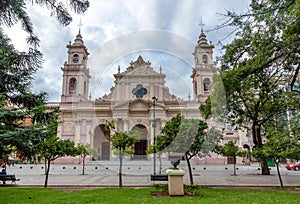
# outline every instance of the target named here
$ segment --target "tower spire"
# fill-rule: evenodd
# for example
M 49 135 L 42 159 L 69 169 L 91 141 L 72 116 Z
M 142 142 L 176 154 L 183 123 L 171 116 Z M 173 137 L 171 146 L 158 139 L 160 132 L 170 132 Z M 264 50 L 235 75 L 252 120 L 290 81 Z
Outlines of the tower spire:
M 203 29 L 205 25 L 202 19 L 202 15 L 200 18 L 200 23 L 199 21 L 198 26 L 200 26 L 201 30 L 201 33 L 203 33 Z
M 79 28 L 79 35 L 81 32 L 81 28 L 83 25 L 81 22 L 81 17 L 78 25 L 77 25 Z

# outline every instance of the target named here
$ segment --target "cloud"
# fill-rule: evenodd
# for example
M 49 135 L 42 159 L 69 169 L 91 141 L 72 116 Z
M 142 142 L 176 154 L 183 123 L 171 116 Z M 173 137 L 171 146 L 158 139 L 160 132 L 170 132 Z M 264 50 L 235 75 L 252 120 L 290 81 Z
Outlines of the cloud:
M 123 70 L 128 66 L 131 60 L 136 60 L 138 55 L 142 54 L 145 60 L 151 61 L 154 68 L 158 69 L 161 64 L 167 76 L 167 84 L 172 92 L 181 97 L 187 98 L 187 93 L 192 85 L 189 77 L 192 71 L 193 63 L 192 53 L 200 32 L 199 24 L 201 16 L 205 25 L 204 29 L 209 29 L 223 22 L 219 13 L 223 13 L 227 10 L 245 11 L 250 0 L 244 1 L 236 0 L 226 1 L 212 0 L 208 1 L 198 0 L 153 0 L 149 1 L 131 0 L 119 0 L 109 1 L 90 0 L 90 7 L 83 16 L 72 14 L 74 20 L 68 27 L 64 27 L 57 22 L 55 18 L 50 16 L 50 11 L 29 2 L 27 6 L 29 15 L 32 19 L 35 31 L 41 41 L 41 50 L 44 54 L 45 62 L 42 69 L 37 72 L 33 86 L 34 91 L 45 91 L 49 93 L 50 101 L 59 101 L 61 92 L 62 76 L 61 68 L 67 59 L 66 43 L 74 40 L 79 29 L 78 25 L 80 18 L 83 25 L 80 29 L 86 46 L 91 54 L 88 65 L 92 76 L 90 89 L 94 99 L 108 92 L 113 84 L 113 74 L 117 72 L 117 68 L 119 64 Z M 25 39 L 26 34 L 20 30 L 20 24 L 13 28 L 6 31 L 17 48 L 23 51 L 26 47 Z M 218 41 L 224 38 L 228 31 L 223 30 L 206 33 L 208 41 L 212 40 L 216 47 L 214 51 L 215 56 L 221 54 L 220 47 L 216 46 Z M 175 77 L 184 79 L 184 88 L 176 86 Z M 233 38 L 228 38 L 224 43 L 229 41 Z

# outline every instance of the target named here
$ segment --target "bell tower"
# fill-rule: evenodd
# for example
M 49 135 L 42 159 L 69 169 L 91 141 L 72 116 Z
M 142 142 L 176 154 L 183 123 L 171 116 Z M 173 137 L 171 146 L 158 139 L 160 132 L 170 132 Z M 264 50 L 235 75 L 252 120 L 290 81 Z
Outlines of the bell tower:
M 68 49 L 68 60 L 64 63 L 64 67 L 62 68 L 63 74 L 63 80 L 62 89 L 61 102 L 72 102 L 85 101 L 89 100 L 88 94 L 89 92 L 89 80 L 91 77 L 89 73 L 89 69 L 87 67 L 87 62 L 89 53 L 88 52 L 81 35 L 80 30 L 76 37 L 73 43 L 69 42 L 70 43 L 66 46 Z
M 196 46 L 195 47 L 193 55 L 194 55 L 194 60 L 195 66 L 193 69 L 192 75 L 191 76 L 193 84 L 193 88 L 194 100 L 200 102 L 204 102 L 208 96 L 210 92 L 210 87 L 211 87 L 213 72 L 215 68 L 216 70 L 216 66 L 213 61 L 213 51 L 214 45 L 211 45 L 213 44 L 207 42 L 206 36 L 203 31 L 202 29 Z

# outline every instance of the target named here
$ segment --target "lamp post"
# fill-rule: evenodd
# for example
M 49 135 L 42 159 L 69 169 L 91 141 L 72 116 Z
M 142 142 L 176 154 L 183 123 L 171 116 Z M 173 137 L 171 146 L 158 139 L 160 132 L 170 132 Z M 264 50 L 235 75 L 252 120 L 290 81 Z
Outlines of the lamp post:
M 152 175 L 156 175 L 156 151 L 155 147 L 156 143 L 156 135 L 155 131 L 156 127 L 155 109 L 155 104 L 157 100 L 158 99 L 154 96 L 152 97 L 153 103 L 153 119 L 152 123 L 153 131 L 153 157 L 154 166 L 153 171 L 155 172 L 153 172 L 154 174 Z

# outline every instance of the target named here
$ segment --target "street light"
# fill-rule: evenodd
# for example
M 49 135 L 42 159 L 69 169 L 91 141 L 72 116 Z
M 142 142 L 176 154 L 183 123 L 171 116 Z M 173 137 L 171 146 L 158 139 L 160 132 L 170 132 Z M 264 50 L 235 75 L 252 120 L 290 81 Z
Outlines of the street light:
M 156 151 L 155 147 L 156 143 L 156 139 L 155 130 L 156 126 L 155 111 L 155 104 L 157 100 L 158 99 L 154 96 L 152 97 L 153 103 L 153 119 L 152 123 L 153 131 L 153 157 L 154 166 L 153 171 L 154 171 L 154 175 L 156 175 Z

